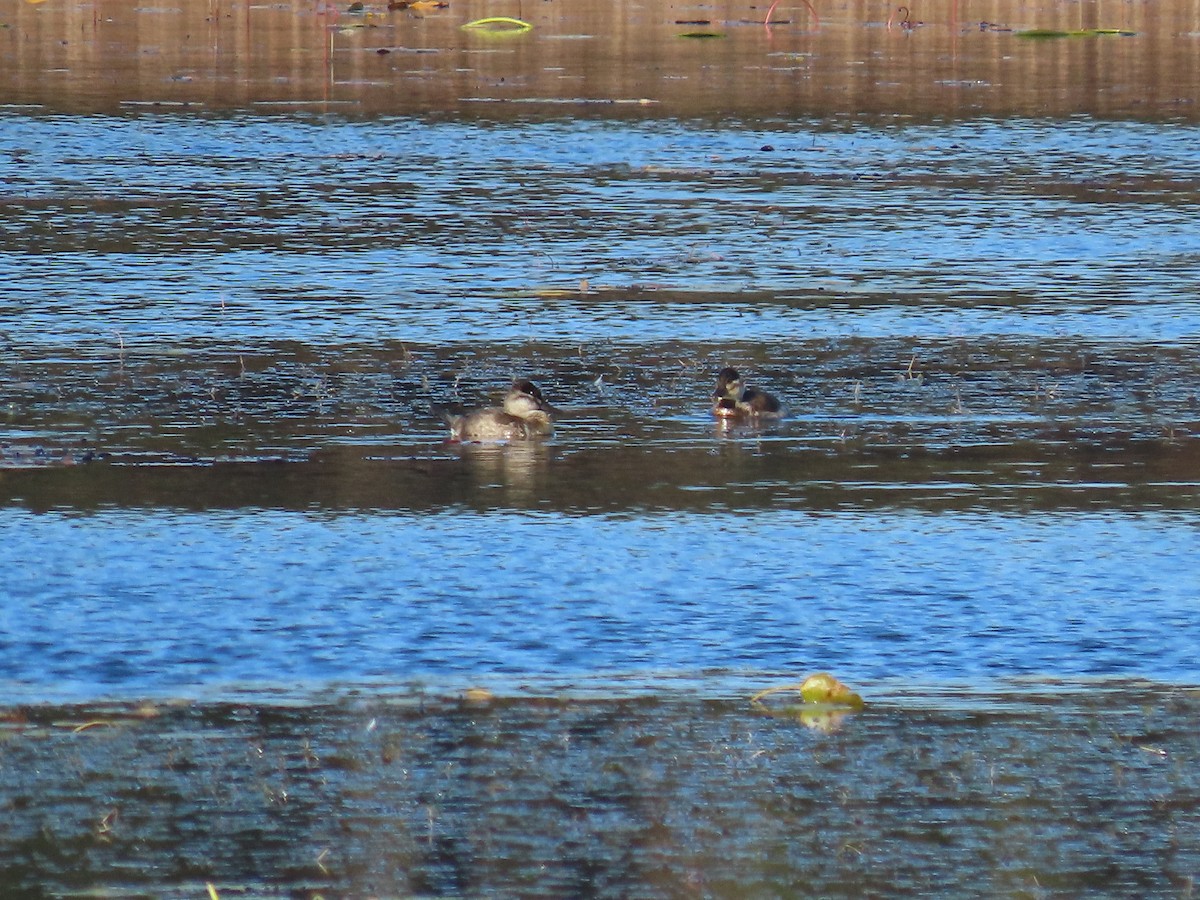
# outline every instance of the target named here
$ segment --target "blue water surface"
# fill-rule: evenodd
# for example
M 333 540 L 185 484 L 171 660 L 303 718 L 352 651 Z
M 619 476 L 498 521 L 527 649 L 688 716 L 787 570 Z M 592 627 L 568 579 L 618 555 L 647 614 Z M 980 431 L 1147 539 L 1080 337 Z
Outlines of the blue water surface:
M 455 684 L 492 677 L 685 676 L 711 670 L 733 672 L 833 670 L 848 678 L 985 683 L 1008 676 L 1137 676 L 1176 682 L 1196 682 L 1200 584 L 1191 561 L 1200 522 L 1192 513 L 1059 513 L 1034 516 L 976 513 L 812 514 L 800 511 L 571 517 L 516 512 L 324 515 L 258 510 L 212 513 L 113 511 L 91 515 L 33 514 L 10 508 L 0 513 L 0 566 L 7 574 L 0 623 L 0 674 L 10 695 L 46 698 L 196 694 L 232 689 L 308 690 L 332 682 L 427 680 Z
M 800 348 L 756 366 L 774 366 L 800 432 L 822 416 L 858 415 L 824 398 L 864 396 L 882 443 L 937 449 L 953 438 L 920 427 L 930 418 L 983 423 L 973 440 L 1039 439 L 1078 453 L 1072 423 L 1085 421 L 1088 441 L 1192 440 L 1195 404 L 1186 355 L 1200 333 L 1200 232 L 1194 227 L 1200 156 L 1196 128 L 1173 123 L 977 119 L 919 124 L 900 117 L 714 124 L 682 121 L 351 119 L 306 114 L 61 116 L 0 113 L 0 177 L 6 188 L 0 268 L 0 346 L 12 386 L 10 440 L 104 445 L 116 428 L 145 430 L 159 456 L 188 452 L 170 423 L 211 426 L 259 381 L 265 398 L 247 409 L 273 424 L 314 391 L 255 348 L 290 341 L 300 362 L 322 353 L 333 387 L 364 346 L 433 348 L 453 360 L 428 376 L 458 383 L 460 348 L 502 347 L 495 372 L 484 359 L 474 396 L 492 396 L 518 368 L 546 372 L 550 356 L 630 348 L 628 372 L 588 365 L 586 403 L 622 379 L 658 402 L 637 409 L 653 425 L 677 408 L 707 427 L 707 389 L 668 378 L 723 346 Z M 218 691 L 237 684 L 309 688 L 337 681 L 469 680 L 508 676 L 834 670 L 851 680 L 905 676 L 982 682 L 1002 675 L 1127 675 L 1196 681 L 1196 512 L 1108 511 L 1099 491 L 1090 513 L 810 513 L 796 508 L 604 517 L 513 512 L 299 513 L 256 508 L 192 514 L 163 506 L 84 514 L 0 509 L 0 676 L 13 694 L 41 697 Z M 394 394 L 407 405 L 437 393 L 388 369 L 362 399 L 347 391 L 337 431 L 370 455 L 360 424 Z M 961 340 L 961 354 L 939 366 L 923 406 L 897 394 L 922 345 Z M 814 372 L 811 346 L 820 342 L 894 342 L 843 369 L 833 356 Z M 222 378 L 188 367 L 199 349 L 228 362 Z M 417 439 L 440 441 L 430 409 Z M 1168 468 L 1145 476 L 1155 482 L 1188 477 Z M 603 398 L 627 418 L 627 397 Z
M 1026 337 L 1085 335 L 1098 340 L 1189 341 L 1200 329 L 1195 303 L 1200 240 L 1191 212 L 1200 180 L 1200 141 L 1195 128 L 1175 123 L 1013 120 L 917 124 L 901 117 L 836 123 L 804 120 L 725 127 L 678 121 L 539 120 L 503 123 L 398 117 L 361 121 L 306 115 L 59 117 L 9 113 L 0 126 L 0 178 L 8 191 L 0 302 L 9 336 L 24 346 L 111 341 L 115 330 L 129 343 L 220 338 L 234 344 L 287 336 L 315 343 L 604 340 L 628 342 L 680 340 L 895 336 L 925 333 Z M 728 292 L 749 291 L 783 299 L 744 317 L 730 316 Z M 693 299 L 686 307 L 628 302 L 630 289 L 683 292 Z M 585 304 L 562 301 L 585 280 L 591 291 Z M 921 306 L 892 301 L 915 294 Z

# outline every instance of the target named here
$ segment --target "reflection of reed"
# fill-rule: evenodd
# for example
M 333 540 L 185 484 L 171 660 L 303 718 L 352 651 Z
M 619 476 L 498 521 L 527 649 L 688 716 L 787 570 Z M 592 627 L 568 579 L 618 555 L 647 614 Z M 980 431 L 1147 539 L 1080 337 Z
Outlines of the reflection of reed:
M 476 108 L 464 100 L 604 101 L 645 98 L 671 103 L 672 116 L 719 112 L 823 115 L 848 112 L 1044 114 L 1153 112 L 1157 106 L 1194 116 L 1200 89 L 1195 33 L 1200 30 L 1200 0 L 1176 0 L 1142 5 L 967 3 L 899 5 L 855 0 L 835 7 L 822 0 L 780 0 L 772 27 L 763 29 L 760 12 L 741 0 L 700 8 L 592 0 L 529 11 L 532 32 L 498 46 L 461 30 L 462 23 L 496 13 L 484 0 L 472 0 L 418 15 L 376 2 L 354 17 L 308 2 L 238 7 L 203 3 L 151 9 L 132 0 L 107 0 L 95 21 L 96 4 L 18 4 L 8 10 L 0 41 L 8 62 L 0 71 L 0 88 L 9 103 L 42 103 L 53 109 L 109 109 L 124 103 L 197 103 L 226 109 L 261 103 L 354 103 L 368 113 Z M 1045 41 L 1022 40 L 1017 30 L 1074 31 L 1108 28 L 1137 32 L 1135 37 L 1097 36 Z M 678 19 L 699 14 L 728 39 L 717 43 L 680 40 Z M 886 28 L 888 20 L 924 26 Z

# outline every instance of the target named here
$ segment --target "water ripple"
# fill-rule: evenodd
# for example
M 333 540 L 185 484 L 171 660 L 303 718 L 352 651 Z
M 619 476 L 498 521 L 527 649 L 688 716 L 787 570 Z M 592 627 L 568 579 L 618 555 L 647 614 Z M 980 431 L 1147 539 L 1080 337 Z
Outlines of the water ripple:
M 401 119 L 354 122 L 325 118 L 36 118 L 9 113 L 0 140 L 6 248 L 0 262 L 7 335 L 23 344 L 112 331 L 180 340 L 217 332 L 233 340 L 251 340 L 285 323 L 311 341 L 339 341 L 381 330 L 439 340 L 474 339 L 488 332 L 541 339 L 565 333 L 579 339 L 702 339 L 718 328 L 735 337 L 798 333 L 892 335 L 927 330 L 1020 335 L 1086 333 L 1115 338 L 1193 335 L 1200 326 L 1193 302 L 1200 245 L 1189 215 L 1200 191 L 1200 153 L 1189 129 L 1162 125 L 980 121 L 936 126 L 854 126 L 838 132 L 803 121 L 734 131 L 681 123 L 535 122 L 505 125 Z M 629 301 L 630 286 L 697 295 L 749 290 L 760 294 L 753 323 L 729 317 L 722 303 L 696 305 L 683 323 L 670 307 Z M 569 307 L 549 301 L 544 288 L 573 289 L 583 280 L 613 290 Z M 798 297 L 834 310 L 817 320 L 787 305 Z M 889 298 L 915 293 L 924 298 L 921 320 Z M 520 297 L 511 317 L 496 312 L 514 294 Z M 850 320 L 836 315 L 837 303 L 856 305 Z
M 986 682 L 1011 675 L 1132 675 L 1186 683 L 1196 681 L 1195 576 L 1188 562 L 1198 523 L 1194 514 L 1058 514 L 1039 517 L 973 514 L 811 514 L 799 512 L 587 518 L 518 513 L 318 516 L 283 512 L 31 514 L 10 510 L 2 512 L 7 596 L 0 670 L 10 692 L 48 697 L 200 692 L 243 684 L 297 689 L 328 681 L 627 673 L 833 669 L 852 679 Z

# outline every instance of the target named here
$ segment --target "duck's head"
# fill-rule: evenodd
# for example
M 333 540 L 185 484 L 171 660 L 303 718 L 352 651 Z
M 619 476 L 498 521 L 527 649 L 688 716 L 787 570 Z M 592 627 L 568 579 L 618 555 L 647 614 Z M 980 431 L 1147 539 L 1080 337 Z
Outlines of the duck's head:
M 513 384 L 504 400 L 503 408 L 506 413 L 517 418 L 528 420 L 543 420 L 548 421 L 557 411 L 544 398 L 539 388 L 528 380 L 518 380 Z
M 742 387 L 739 372 L 731 367 L 726 367 L 719 372 L 713 396 L 716 400 L 728 399 L 732 402 L 737 400 L 740 396 Z

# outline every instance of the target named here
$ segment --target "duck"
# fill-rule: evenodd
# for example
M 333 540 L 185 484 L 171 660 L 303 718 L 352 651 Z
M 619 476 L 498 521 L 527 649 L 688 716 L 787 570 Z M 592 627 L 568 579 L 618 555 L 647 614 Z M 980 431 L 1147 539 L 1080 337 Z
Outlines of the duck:
M 742 384 L 740 373 L 734 368 L 725 366 L 718 374 L 717 383 L 713 395 L 713 416 L 724 419 L 774 419 L 784 416 L 784 410 L 779 400 L 771 394 Z
M 519 380 L 514 382 L 505 397 L 501 407 L 487 407 L 460 415 L 447 416 L 451 441 L 516 441 L 549 437 L 553 432 L 552 418 L 557 411 L 546 401 L 539 388 L 529 380 Z

